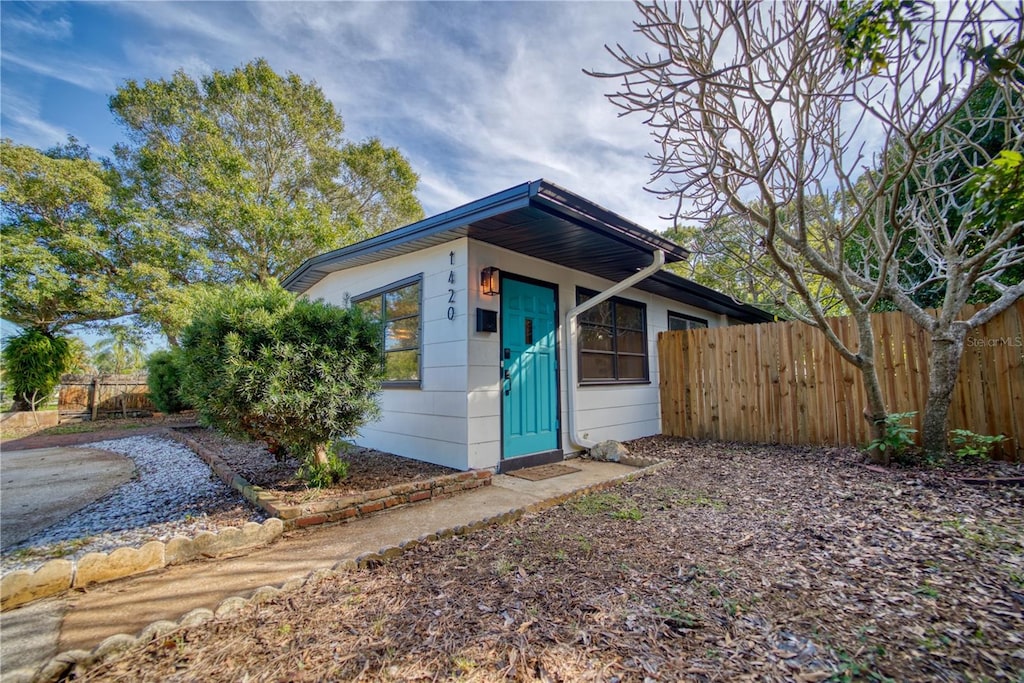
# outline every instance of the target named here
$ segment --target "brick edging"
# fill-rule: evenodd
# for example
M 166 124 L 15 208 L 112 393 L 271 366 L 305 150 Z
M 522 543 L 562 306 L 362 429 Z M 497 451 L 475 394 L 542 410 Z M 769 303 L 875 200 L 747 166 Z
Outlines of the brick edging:
M 670 465 L 671 461 L 629 457 L 620 462 L 640 469 L 605 481 L 579 488 L 557 497 L 517 508 L 467 524 L 447 528 L 371 552 L 363 553 L 353 558 L 342 559 L 329 569 L 318 569 L 304 576 L 290 580 L 279 586 L 265 586 L 258 588 L 247 598 L 238 596 L 225 599 L 215 609 L 197 608 L 185 614 L 176 621 L 165 620 L 154 622 L 140 631 L 138 635 L 116 634 L 108 637 L 91 650 L 72 650 L 57 654 L 37 670 L 22 669 L 11 673 L 4 683 L 38 682 L 63 680 L 72 675 L 80 676 L 90 669 L 130 649 L 164 637 L 176 630 L 202 624 L 217 618 L 229 618 L 250 604 L 261 604 L 269 601 L 281 594 L 295 591 L 307 584 L 361 569 L 371 570 L 420 545 L 455 536 L 466 535 L 488 527 L 514 522 L 526 514 L 540 511 L 586 495 L 611 488 L 629 482 Z
M 492 470 L 471 470 L 392 486 L 337 498 L 292 505 L 281 500 L 271 491 L 252 484 L 236 473 L 213 451 L 185 434 L 173 429 L 167 429 L 168 436 L 190 449 L 206 462 L 222 481 L 236 490 L 248 501 L 264 510 L 268 515 L 280 518 L 288 530 L 321 524 L 352 521 L 383 511 L 453 495 L 492 484 Z

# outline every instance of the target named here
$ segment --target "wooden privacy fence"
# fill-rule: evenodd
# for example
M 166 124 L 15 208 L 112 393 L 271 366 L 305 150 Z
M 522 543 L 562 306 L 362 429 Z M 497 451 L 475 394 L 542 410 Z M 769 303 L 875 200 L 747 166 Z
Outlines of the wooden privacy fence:
M 663 433 L 702 439 L 769 443 L 865 445 L 869 440 L 868 424 L 863 415 L 866 404 L 861 372 L 837 353 L 818 329 L 795 321 L 659 333 L 658 342 Z M 997 455 L 1024 461 L 1024 298 L 968 336 L 950 411 L 949 429 L 962 428 L 981 434 L 1009 436 Z M 919 431 L 929 385 L 927 359 L 931 351 L 930 336 L 901 311 L 871 315 L 876 338 L 876 367 L 889 412 L 897 413 L 917 411 L 913 425 Z M 852 348 L 858 348 L 855 322 L 848 317 L 829 319 L 833 331 Z M 966 307 L 960 317 L 969 317 L 978 307 Z
M 111 418 L 136 416 L 153 413 L 157 410 L 154 404 L 150 401 L 146 374 L 118 375 L 65 375 L 62 379 L 58 401 L 60 420 L 89 419 L 94 420 Z

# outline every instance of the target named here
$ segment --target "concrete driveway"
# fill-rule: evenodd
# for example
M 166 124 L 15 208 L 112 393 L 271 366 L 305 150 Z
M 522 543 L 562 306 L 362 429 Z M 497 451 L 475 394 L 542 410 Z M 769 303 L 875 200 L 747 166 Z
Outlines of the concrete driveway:
M 4 450 L 0 455 L 0 548 L 5 549 L 60 521 L 134 477 L 136 470 L 132 460 L 119 454 L 94 449 L 54 447 L 38 449 L 13 451 Z

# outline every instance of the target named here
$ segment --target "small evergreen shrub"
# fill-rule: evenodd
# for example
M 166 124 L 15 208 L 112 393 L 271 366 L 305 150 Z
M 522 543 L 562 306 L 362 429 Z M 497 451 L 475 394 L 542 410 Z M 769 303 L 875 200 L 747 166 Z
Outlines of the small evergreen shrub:
M 382 377 L 379 326 L 366 319 L 358 309 L 342 309 L 323 302 L 298 299 L 275 283 L 265 286 L 247 283 L 229 288 L 202 305 L 182 336 L 183 357 L 181 395 L 197 409 L 200 421 L 230 434 L 265 440 L 276 455 L 286 450 L 302 462 L 329 466 L 328 445 L 334 439 L 353 436 L 358 428 L 378 414 L 377 397 Z
M 4 377 L 13 398 L 16 410 L 35 410 L 45 402 L 59 385 L 63 374 L 71 367 L 73 359 L 72 347 L 67 338 L 53 336 L 34 328 L 9 339 L 3 349 Z
M 147 360 L 147 382 L 150 393 L 150 398 L 160 411 L 166 413 L 177 413 L 192 407 L 188 402 L 183 399 L 180 392 L 182 379 L 181 366 L 183 362 L 183 354 L 179 348 L 171 350 L 159 350 L 152 353 Z

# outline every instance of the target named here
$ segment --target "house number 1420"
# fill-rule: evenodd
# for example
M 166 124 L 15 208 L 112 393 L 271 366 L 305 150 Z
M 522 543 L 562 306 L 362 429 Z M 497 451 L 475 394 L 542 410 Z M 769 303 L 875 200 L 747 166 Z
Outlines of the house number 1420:
M 447 311 L 447 318 L 450 320 L 454 320 L 456 312 L 454 304 L 456 291 L 453 287 L 449 287 L 448 292 L 449 295 L 448 300 L 449 305 Z M 456 281 L 454 268 L 449 272 L 448 281 L 449 285 L 454 285 Z M 455 252 L 450 250 L 450 265 L 454 266 L 455 258 Z

